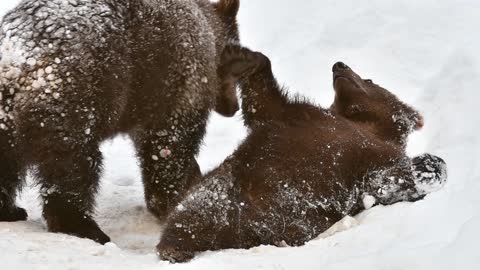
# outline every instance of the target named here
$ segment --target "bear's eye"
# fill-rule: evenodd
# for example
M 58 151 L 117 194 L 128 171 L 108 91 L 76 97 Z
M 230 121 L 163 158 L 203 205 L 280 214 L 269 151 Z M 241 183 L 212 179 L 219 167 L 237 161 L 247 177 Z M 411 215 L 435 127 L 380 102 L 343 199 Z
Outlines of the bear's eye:
M 348 108 L 345 116 L 349 119 L 353 121 L 362 122 L 375 122 L 378 120 L 374 112 L 369 112 L 365 106 L 357 104 L 359 105 L 353 105 Z
M 367 83 L 369 84 L 373 84 L 373 81 L 371 79 L 367 79 L 363 81 Z
M 376 122 L 377 120 L 375 114 L 366 111 L 362 111 L 351 115 L 350 116 L 349 118 L 354 121 L 361 122 L 365 122 L 363 123 L 370 122 Z

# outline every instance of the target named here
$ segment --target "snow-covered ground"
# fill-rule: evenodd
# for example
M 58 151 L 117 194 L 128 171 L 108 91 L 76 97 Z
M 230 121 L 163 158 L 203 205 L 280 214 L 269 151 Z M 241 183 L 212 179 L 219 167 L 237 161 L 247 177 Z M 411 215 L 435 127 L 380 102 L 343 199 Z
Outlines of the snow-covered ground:
M 103 145 L 106 162 L 106 170 L 102 179 L 102 188 L 98 201 L 98 222 L 115 243 L 102 246 L 90 241 L 64 235 L 47 233 L 45 224 L 41 217 L 37 191 L 34 187 L 27 187 L 18 201 L 30 212 L 28 222 L 0 223 L 0 269 L 267 269 L 476 269 L 480 269 L 480 253 L 477 245 L 480 241 L 480 170 L 480 159 L 475 155 L 480 153 L 480 117 L 477 112 L 480 95 L 480 35 L 480 2 L 475 0 L 373 0 L 367 1 L 347 0 L 343 1 L 325 0 L 243 0 L 240 17 L 242 39 L 245 44 L 270 56 L 278 79 L 291 87 L 292 93 L 301 93 L 326 106 L 332 102 L 331 65 L 338 60 L 344 61 L 365 76 L 369 76 L 421 110 L 425 114 L 426 124 L 425 129 L 412 137 L 409 150 L 412 154 L 428 151 L 445 158 L 449 166 L 449 182 L 444 189 L 416 203 L 402 203 L 387 207 L 376 207 L 338 226 L 332 231 L 300 248 L 259 247 L 248 250 L 233 250 L 203 253 L 189 264 L 172 265 L 158 260 L 153 250 L 159 238 L 162 226 L 144 208 L 140 175 L 129 141 L 121 138 Z M 211 121 L 205 146 L 199 159 L 204 171 L 211 169 L 231 153 L 246 134 L 238 116 L 232 120 L 214 116 Z M 16 4 L 18 0 L 1 0 L 0 15 Z

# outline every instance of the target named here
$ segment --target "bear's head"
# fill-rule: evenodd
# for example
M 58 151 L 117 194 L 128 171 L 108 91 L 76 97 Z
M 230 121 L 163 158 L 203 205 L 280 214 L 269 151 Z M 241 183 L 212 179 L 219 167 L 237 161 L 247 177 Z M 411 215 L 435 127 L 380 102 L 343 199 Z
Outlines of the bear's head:
M 331 108 L 333 112 L 369 129 L 379 137 L 386 140 L 405 146 L 407 136 L 414 130 L 417 130 L 423 127 L 423 118 L 418 112 L 398 99 L 395 95 L 378 85 L 369 79 L 363 79 L 350 68 L 342 62 L 338 62 L 333 67 L 333 83 L 335 91 L 335 99 Z
M 212 4 L 214 8 L 215 12 L 219 19 L 221 25 L 221 29 L 219 34 L 223 36 L 224 41 L 227 43 L 235 43 L 235 44 L 239 42 L 239 33 L 237 19 L 237 15 L 239 11 L 240 5 L 240 0 L 220 0 L 217 2 Z

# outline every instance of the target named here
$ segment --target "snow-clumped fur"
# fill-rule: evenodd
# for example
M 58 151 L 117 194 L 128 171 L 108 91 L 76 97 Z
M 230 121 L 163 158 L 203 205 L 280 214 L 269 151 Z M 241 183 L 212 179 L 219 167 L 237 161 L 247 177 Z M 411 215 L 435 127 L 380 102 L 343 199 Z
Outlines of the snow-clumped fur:
M 192 189 L 168 219 L 158 249 L 160 258 L 174 262 L 183 262 L 193 258 L 196 252 L 232 248 L 249 248 L 260 245 L 282 245 L 299 246 L 316 237 L 346 216 L 355 215 L 377 203 L 387 205 L 402 201 L 416 201 L 422 199 L 427 193 L 444 185 L 446 178 L 445 162 L 440 158 L 428 155 L 410 159 L 405 152 L 405 139 L 415 127 L 420 128 L 424 123 L 419 113 L 370 80 L 364 80 L 343 63 L 336 63 L 333 68 L 333 78 L 336 97 L 331 109 L 324 109 L 299 99 L 292 101 L 287 98 L 286 91 L 280 88 L 272 72 L 269 59 L 261 54 L 237 47 L 235 53 L 239 56 L 257 63 L 257 72 L 243 80 L 242 89 L 244 119 L 251 131 L 245 141 L 224 163 L 207 175 Z M 420 170 L 430 174 L 421 174 L 425 179 L 418 178 Z M 402 121 L 395 121 L 396 115 L 401 115 Z M 429 191 L 426 185 L 435 187 Z
M 15 205 L 15 194 L 21 184 L 25 168 L 31 167 L 40 186 L 43 203 L 43 214 L 47 222 L 49 231 L 67 233 L 105 243 L 110 238 L 101 231 L 92 217 L 102 159 L 99 143 L 119 133 L 129 133 L 134 140 L 142 165 L 147 206 L 156 216 L 163 217 L 188 185 L 189 178 L 200 173 L 195 157 L 204 134 L 208 115 L 220 96 L 236 89 L 226 89 L 219 80 L 219 74 L 229 77 L 227 72 L 219 72 L 221 53 L 226 44 L 239 42 L 236 17 L 240 2 L 233 0 L 223 0 L 215 4 L 205 0 L 99 0 L 25 0 L 4 16 L 1 26 L 0 54 L 0 221 L 24 220 L 27 212 Z

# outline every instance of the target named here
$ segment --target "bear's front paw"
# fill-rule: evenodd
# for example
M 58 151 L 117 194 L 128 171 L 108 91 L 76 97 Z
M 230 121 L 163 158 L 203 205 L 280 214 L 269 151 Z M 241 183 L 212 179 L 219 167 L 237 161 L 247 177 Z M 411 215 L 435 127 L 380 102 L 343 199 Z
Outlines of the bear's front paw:
M 103 245 L 111 241 L 110 237 L 103 232 L 98 226 L 93 226 L 89 228 L 87 228 L 77 233 L 78 236 L 82 238 L 87 238 L 92 240 L 102 245 Z
M 415 178 L 414 180 L 418 191 L 421 195 L 425 195 L 439 190 L 445 185 L 447 178 L 447 166 L 445 162 L 442 158 L 429 154 L 423 154 L 412 159 L 412 165 L 413 173 Z
M 27 220 L 28 215 L 25 209 L 18 207 L 15 206 L 11 207 L 7 207 L 0 209 L 0 222 L 10 222 L 23 221 Z
M 247 48 L 236 45 L 228 45 L 224 50 L 222 54 L 220 67 L 219 74 L 223 77 L 232 77 L 238 79 L 246 77 L 258 71 L 270 66 L 270 60 L 266 56 L 261 53 L 252 51 Z
M 75 236 L 82 238 L 87 238 L 92 240 L 98 243 L 103 245 L 110 242 L 110 237 L 103 232 L 92 218 L 87 216 L 79 217 L 69 217 L 60 219 L 57 217 L 46 216 L 48 226 L 50 232 L 63 233 Z

